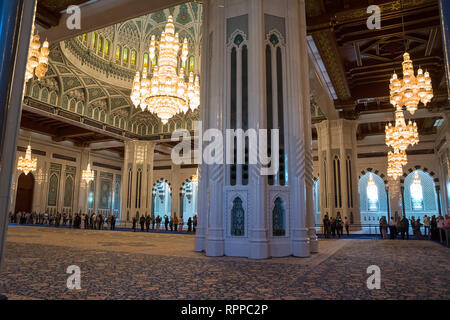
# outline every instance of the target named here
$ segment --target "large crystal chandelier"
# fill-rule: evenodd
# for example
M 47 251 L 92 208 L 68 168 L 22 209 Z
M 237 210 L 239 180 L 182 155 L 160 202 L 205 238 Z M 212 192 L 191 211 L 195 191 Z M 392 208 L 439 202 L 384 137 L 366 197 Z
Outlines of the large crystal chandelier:
M 405 166 L 407 162 L 407 156 L 405 151 L 403 151 L 396 149 L 398 150 L 394 150 L 394 152 L 390 151 L 388 153 L 388 160 L 387 175 L 395 180 L 404 173 L 403 172 L 402 168 L 404 164 Z
M 153 75 L 149 80 L 147 68 L 143 68 L 142 77 L 137 71 L 133 84 L 131 99 L 133 103 L 136 107 L 140 106 L 143 111 L 147 109 L 149 111 L 156 114 L 161 120 L 163 124 L 166 124 L 170 118 L 181 112 L 186 113 L 189 109 L 194 110 L 200 106 L 200 90 L 199 77 L 190 72 L 189 80 L 186 83 L 183 66 L 179 68 L 179 72 L 177 75 L 177 66 L 178 56 L 180 49 L 180 42 L 178 33 L 175 33 L 175 29 L 172 16 L 170 15 L 164 31 L 161 35 L 161 41 L 156 41 L 154 34 L 151 38 L 150 46 L 149 50 L 150 54 L 150 61 L 153 61 L 156 54 L 158 43 L 158 63 L 153 69 Z M 185 66 L 188 54 L 188 43 L 186 37 L 181 45 L 181 60 Z
M 196 174 L 192 177 L 192 183 L 197 186 L 198 186 L 199 183 L 198 170 L 197 168 Z
M 390 80 L 390 103 L 396 108 L 405 106 L 408 111 L 412 114 L 417 110 L 419 102 L 421 102 L 425 105 L 430 102 L 433 97 L 433 90 L 430 76 L 428 72 L 423 73 L 423 69 L 419 68 L 416 77 L 414 73 L 413 63 L 409 55 L 406 51 L 403 56 L 404 60 L 402 64 L 403 66 L 403 78 L 401 81 L 395 72 Z
M 406 124 L 403 112 L 400 106 L 396 108 L 395 115 L 395 127 L 390 122 L 385 128 L 385 139 L 386 145 L 391 147 L 395 150 L 405 151 L 410 144 L 412 146 L 419 142 L 417 124 L 409 121 L 408 125 Z
M 18 160 L 17 169 L 21 171 L 27 176 L 29 172 L 36 171 L 37 167 L 37 159 L 31 157 L 31 147 L 32 146 L 28 145 L 24 159 L 21 155 Z
M 33 78 L 34 73 L 39 81 L 44 77 L 48 70 L 48 57 L 50 52 L 49 49 L 49 43 L 46 41 L 43 43 L 41 48 L 40 38 L 38 34 L 34 32 L 35 27 L 33 23 L 32 30 L 32 36 L 30 41 L 30 45 L 27 64 L 26 68 L 25 81 L 26 82 Z
M 86 182 L 86 184 L 88 184 L 95 179 L 95 174 L 93 170 L 91 170 L 90 163 L 89 164 L 88 162 L 87 169 L 82 171 L 82 180 Z

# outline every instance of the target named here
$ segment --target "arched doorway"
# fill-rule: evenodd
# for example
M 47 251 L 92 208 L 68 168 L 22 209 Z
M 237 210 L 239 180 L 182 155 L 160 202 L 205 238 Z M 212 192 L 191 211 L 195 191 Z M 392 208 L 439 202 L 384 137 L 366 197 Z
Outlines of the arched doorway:
M 187 222 L 189 218 L 193 219 L 193 218 L 197 213 L 198 186 L 191 181 L 187 181 L 182 188 L 181 201 L 182 199 L 181 205 L 181 209 L 180 216 L 184 218 L 182 219 Z
M 377 224 L 382 216 L 386 216 L 388 219 L 387 206 L 387 197 L 384 180 L 379 175 L 370 172 L 360 177 L 359 182 L 360 207 L 361 219 L 361 224 Z
M 166 215 L 170 217 L 171 215 L 172 197 L 170 187 L 168 183 L 164 181 L 160 181 L 153 187 L 152 198 L 152 214 L 155 218 L 159 215 L 162 219 Z
M 405 211 L 407 218 L 413 216 L 422 220 L 425 215 L 430 216 L 438 214 L 437 197 L 434 180 L 430 174 L 421 170 L 417 170 L 410 173 L 404 180 L 404 195 Z
M 19 177 L 17 187 L 15 207 L 15 212 L 32 212 L 33 195 L 35 179 L 32 173 L 27 174 L 26 176 L 23 172 Z

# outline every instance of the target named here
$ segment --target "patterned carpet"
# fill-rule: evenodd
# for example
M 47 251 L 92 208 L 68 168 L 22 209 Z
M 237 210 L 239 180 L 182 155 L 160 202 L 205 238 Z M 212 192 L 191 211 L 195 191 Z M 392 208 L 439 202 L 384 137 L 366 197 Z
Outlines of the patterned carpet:
M 4 264 L 0 270 L 0 292 L 12 299 L 30 298 L 37 299 L 450 299 L 450 250 L 436 243 L 429 241 L 353 240 L 320 240 L 320 253 L 308 259 L 289 258 L 254 261 L 241 258 L 209 258 L 199 253 L 192 252 L 194 237 L 181 235 L 143 234 L 98 231 L 60 230 L 44 228 L 9 227 Z M 78 265 L 81 269 L 81 291 L 69 291 L 66 286 L 67 276 L 65 272 L 68 265 Z M 368 290 L 366 286 L 367 275 L 366 270 L 369 265 L 378 265 L 381 269 L 381 290 Z M 180 248 L 168 253 L 167 248 L 171 243 Z M 135 237 L 132 245 L 127 247 L 127 241 L 126 237 Z

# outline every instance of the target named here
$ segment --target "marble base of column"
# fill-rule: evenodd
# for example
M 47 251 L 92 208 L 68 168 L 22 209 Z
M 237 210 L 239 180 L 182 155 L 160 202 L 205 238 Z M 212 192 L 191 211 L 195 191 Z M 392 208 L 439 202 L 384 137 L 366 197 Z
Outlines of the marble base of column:
M 252 239 L 250 239 L 249 244 L 249 258 L 252 259 L 265 259 L 269 258 L 269 247 L 267 237 L 267 231 L 266 229 L 262 229 L 258 230 L 253 229 L 251 232 L 252 236 Z
M 291 242 L 292 251 L 292 255 L 298 257 L 310 257 L 310 240 L 307 233 L 308 230 L 306 228 L 298 229 L 293 231 L 293 238 Z
M 222 229 L 210 229 L 209 232 L 207 239 L 206 248 L 206 256 L 210 256 L 215 257 L 220 256 L 224 256 L 224 237 L 223 239 L 224 230 Z
M 318 239 L 317 237 L 315 228 L 310 228 L 308 233 L 309 235 L 310 249 L 310 253 L 317 253 L 319 252 L 318 247 Z
M 205 237 L 206 232 L 206 228 L 197 228 L 197 232 L 195 240 L 195 246 L 194 251 L 198 252 L 202 252 L 205 251 L 205 247 L 206 235 Z

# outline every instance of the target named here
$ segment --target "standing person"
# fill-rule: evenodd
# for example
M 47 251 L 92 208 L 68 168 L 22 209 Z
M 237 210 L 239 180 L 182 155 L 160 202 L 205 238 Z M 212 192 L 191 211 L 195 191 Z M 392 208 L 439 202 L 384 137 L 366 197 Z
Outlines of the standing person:
M 173 219 L 171 216 L 169 222 L 169 226 L 171 233 L 173 230 Z
M 408 240 L 409 240 L 409 221 L 403 214 L 403 216 L 400 222 L 401 239 L 404 240 L 405 233 Z
M 437 223 L 436 217 L 434 214 L 431 218 L 430 227 L 430 235 L 431 235 L 430 239 L 433 240 L 438 240 L 439 238 L 438 234 Z
M 416 236 L 415 232 L 416 230 L 415 226 L 416 222 L 415 223 L 415 218 L 413 215 L 411 218 L 411 225 L 412 231 L 414 236 Z
M 73 224 L 73 215 L 70 211 L 68 219 L 69 220 L 69 224 L 72 228 Z
M 173 222 L 174 224 L 174 229 L 176 233 L 178 231 L 178 227 L 179 221 L 177 216 L 176 215 Z
M 323 224 L 324 232 L 323 230 L 325 238 L 329 238 L 330 227 L 329 222 L 328 214 L 326 214 L 323 219 Z
M 429 217 L 426 215 L 425 215 L 423 220 L 424 230 L 424 236 L 426 236 L 430 237 L 430 217 Z
M 145 220 L 146 226 L 146 230 L 148 233 L 150 229 L 151 219 L 150 215 L 147 215 Z
M 157 229 L 158 232 L 160 230 L 160 226 L 161 224 L 162 218 L 158 215 L 156 219 Z
M 195 214 L 193 218 L 193 230 L 194 234 L 196 232 L 197 222 L 198 222 L 197 218 L 197 214 Z
M 116 216 L 114 215 L 112 215 L 111 224 L 111 230 L 115 230 L 116 218 Z
M 109 214 L 107 220 L 107 226 L 111 231 L 112 221 L 112 215 Z
M 167 215 L 165 215 L 164 218 L 165 231 L 167 232 L 168 231 L 169 219 Z
M 349 224 L 350 226 L 349 222 L 349 218 L 348 220 L 347 215 L 344 219 L 344 224 L 348 238 L 349 236 Z
M 423 238 L 422 237 L 421 231 L 420 229 L 422 225 L 421 221 L 420 223 L 420 218 L 418 218 L 415 223 L 415 236 L 419 239 Z
M 389 223 L 389 227 L 390 239 L 395 239 L 396 233 L 396 225 L 393 217 L 391 217 Z
M 61 218 L 61 214 L 58 212 L 57 211 L 55 222 L 55 227 L 59 227 Z
M 179 220 L 179 231 L 181 232 L 183 231 L 184 221 L 183 217 L 181 216 Z
M 331 234 L 333 237 L 333 239 L 336 235 L 336 222 L 334 217 L 331 217 L 330 220 L 330 226 Z
M 154 216 L 151 216 L 152 226 L 152 230 L 154 230 L 155 229 L 156 219 Z
M 188 227 L 188 230 L 186 231 L 191 232 L 192 230 L 192 220 L 190 216 L 187 223 Z
M 339 213 L 335 221 L 336 225 L 336 229 L 338 238 L 342 237 L 341 236 L 342 228 L 342 221 L 340 216 Z
M 385 216 L 383 216 L 381 220 L 382 233 L 382 237 L 383 239 L 387 239 L 387 234 L 388 224 Z
M 136 231 L 136 227 L 137 221 L 136 217 L 133 217 L 132 222 L 132 226 L 134 233 Z
M 92 229 L 96 229 L 97 217 L 96 213 L 94 212 L 91 216 L 91 225 Z
M 145 231 L 144 230 L 145 218 L 144 216 L 141 216 L 139 222 L 141 226 L 141 232 Z
M 445 241 L 445 237 L 444 222 L 444 217 L 443 219 L 442 215 L 439 215 L 437 219 L 437 223 L 438 235 L 438 240 L 443 241 Z

